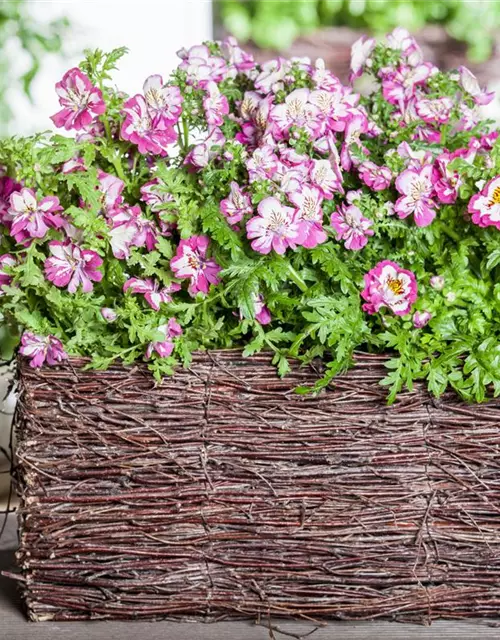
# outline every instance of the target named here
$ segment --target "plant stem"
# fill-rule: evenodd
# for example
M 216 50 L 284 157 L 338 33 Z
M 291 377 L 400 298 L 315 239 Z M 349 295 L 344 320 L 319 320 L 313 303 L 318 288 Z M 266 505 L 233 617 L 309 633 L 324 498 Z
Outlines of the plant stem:
M 295 283 L 300 290 L 304 293 L 308 291 L 308 287 L 304 281 L 297 272 L 292 266 L 293 265 L 289 264 L 288 267 L 291 280 Z
M 185 151 L 187 151 L 189 143 L 189 133 L 187 120 L 183 117 L 182 120 L 183 131 L 184 139 L 184 145 Z

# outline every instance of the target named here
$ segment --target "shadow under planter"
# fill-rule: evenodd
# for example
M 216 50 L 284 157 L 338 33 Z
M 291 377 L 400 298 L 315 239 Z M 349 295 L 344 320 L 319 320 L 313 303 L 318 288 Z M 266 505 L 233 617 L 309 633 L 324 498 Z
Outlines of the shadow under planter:
M 86 360 L 72 359 L 58 368 L 31 369 L 19 362 L 20 396 L 15 421 L 18 440 L 18 490 L 20 498 L 20 546 L 17 556 L 24 602 L 32 620 L 204 618 L 275 616 L 353 620 L 382 618 L 425 623 L 435 619 L 496 618 L 500 604 L 500 399 L 480 406 L 467 406 L 450 393 L 434 401 L 420 385 L 388 408 L 379 381 L 385 374 L 384 357 L 359 354 L 355 367 L 318 396 L 295 394 L 295 386 L 314 383 L 318 376 L 317 368 L 293 366 L 291 374 L 280 381 L 267 353 L 244 359 L 237 350 L 196 354 L 190 370 L 181 369 L 157 386 L 144 365 L 127 368 L 117 365 L 106 371 L 83 371 Z

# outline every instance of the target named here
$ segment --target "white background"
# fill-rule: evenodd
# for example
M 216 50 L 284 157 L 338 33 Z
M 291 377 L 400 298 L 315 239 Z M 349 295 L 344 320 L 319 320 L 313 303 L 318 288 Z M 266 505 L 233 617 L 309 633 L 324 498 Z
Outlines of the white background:
M 115 78 L 120 89 L 130 94 L 140 92 L 144 79 L 149 75 L 156 73 L 167 75 L 178 63 L 176 52 L 183 47 L 189 47 L 212 37 L 212 17 L 210 0 L 27 0 L 32 16 L 46 23 L 65 15 L 71 20 L 70 30 L 65 42 L 66 56 L 62 59 L 51 55 L 45 62 L 33 85 L 34 105 L 17 92 L 13 96 L 16 118 L 12 126 L 13 132 L 24 134 L 51 128 L 49 117 L 60 108 L 53 87 L 66 71 L 79 63 L 84 48 L 100 48 L 106 51 L 126 45 L 131 51 L 120 63 L 120 69 Z M 12 50 L 16 70 L 21 72 L 26 68 L 27 60 L 19 51 Z

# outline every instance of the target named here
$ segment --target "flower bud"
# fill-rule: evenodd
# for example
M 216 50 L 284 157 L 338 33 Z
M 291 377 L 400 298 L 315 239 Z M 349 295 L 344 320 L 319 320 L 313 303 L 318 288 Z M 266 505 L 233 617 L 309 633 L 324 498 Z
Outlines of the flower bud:
M 415 328 L 421 328 L 427 325 L 432 317 L 432 315 L 429 311 L 425 310 L 423 311 L 416 311 L 413 316 L 413 324 Z
M 117 317 L 116 313 L 113 309 L 104 307 L 106 308 L 101 308 L 101 314 L 104 320 L 105 320 L 110 323 L 115 321 Z
M 432 276 L 430 279 L 430 286 L 439 291 L 443 289 L 445 282 L 445 280 L 443 276 Z

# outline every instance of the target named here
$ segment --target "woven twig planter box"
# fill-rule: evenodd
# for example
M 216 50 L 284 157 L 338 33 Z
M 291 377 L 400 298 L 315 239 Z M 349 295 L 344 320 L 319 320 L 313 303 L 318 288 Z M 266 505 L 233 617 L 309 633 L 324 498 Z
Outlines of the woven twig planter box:
M 400 395 L 395 406 L 387 407 L 379 381 L 384 372 L 382 356 L 358 356 L 356 367 L 317 397 L 295 395 L 293 387 L 316 380 L 315 368 L 294 368 L 291 375 L 280 381 L 266 354 L 245 359 L 235 351 L 196 354 L 192 367 L 157 385 L 143 366 L 126 369 L 116 365 L 106 372 L 82 371 L 82 361 L 73 359 L 62 367 L 34 370 L 20 362 L 20 398 L 16 421 L 18 445 L 18 489 L 21 497 L 19 567 L 26 606 L 32 620 L 105 618 L 220 617 L 268 615 L 367 619 L 380 617 L 423 622 L 438 618 L 496 617 L 500 606 L 500 401 L 474 407 L 463 405 L 452 393 L 435 402 L 422 388 Z

